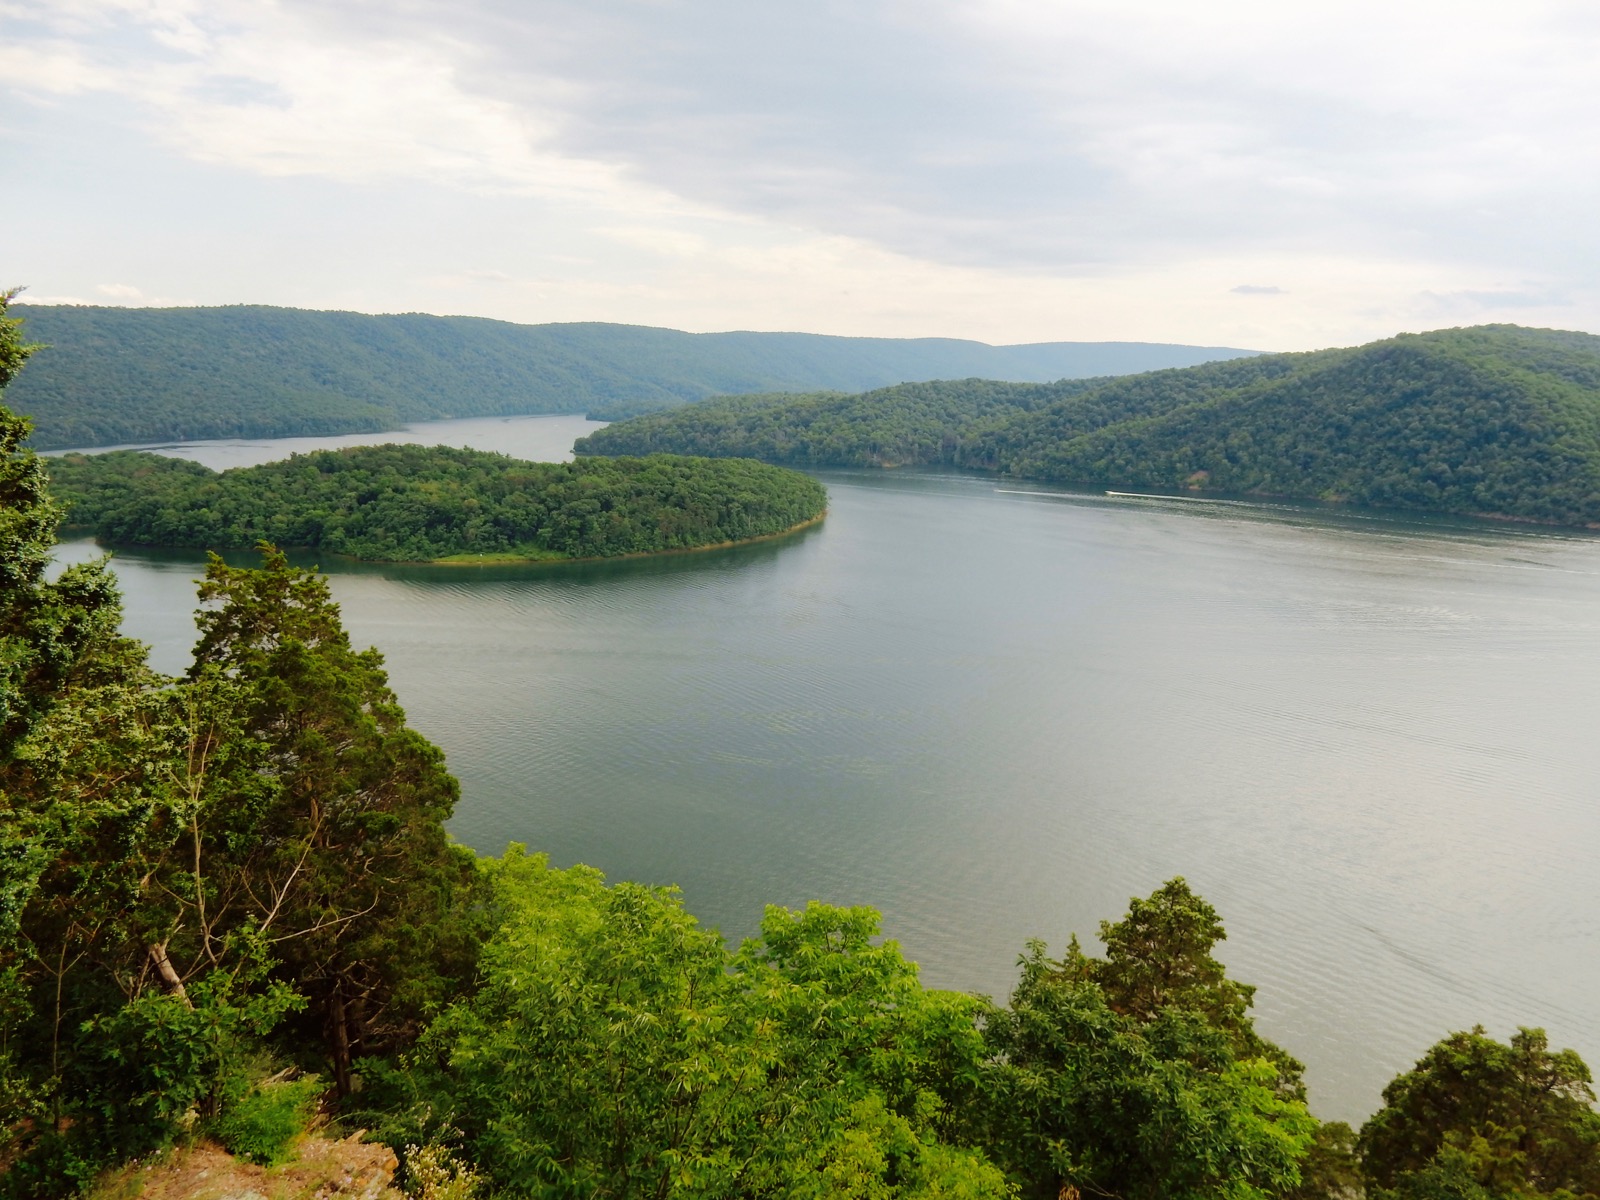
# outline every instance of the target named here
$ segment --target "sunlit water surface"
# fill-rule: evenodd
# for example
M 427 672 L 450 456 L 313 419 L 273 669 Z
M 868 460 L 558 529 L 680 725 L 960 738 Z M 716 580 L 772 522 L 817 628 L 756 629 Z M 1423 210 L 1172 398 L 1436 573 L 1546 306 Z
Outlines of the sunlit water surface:
M 1054 949 L 1178 873 L 1222 910 L 1231 973 L 1256 985 L 1261 1027 L 1306 1061 L 1315 1110 L 1354 1120 L 1375 1108 L 1382 1084 L 1446 1031 L 1482 1022 L 1498 1037 L 1531 1023 L 1600 1067 L 1600 541 L 1582 535 L 1255 506 L 1183 504 L 1055 495 L 969 476 L 827 472 L 831 514 L 819 529 L 739 550 L 609 564 L 519 568 L 386 568 L 324 562 L 354 639 L 381 647 L 412 723 L 445 749 L 464 789 L 453 832 L 486 853 L 514 840 L 619 877 L 681 884 L 691 910 L 732 937 L 753 932 L 765 903 L 800 905 L 812 898 L 873 905 L 931 984 L 1004 996 L 1025 938 L 1046 937 Z M 118 553 L 131 633 L 152 642 L 159 667 L 181 670 L 191 641 L 195 554 Z M 587 421 L 523 417 L 415 426 L 406 436 L 560 459 Z M 346 439 L 192 445 L 184 453 L 220 467 Z M 64 557 L 92 556 L 92 543 L 72 542 Z

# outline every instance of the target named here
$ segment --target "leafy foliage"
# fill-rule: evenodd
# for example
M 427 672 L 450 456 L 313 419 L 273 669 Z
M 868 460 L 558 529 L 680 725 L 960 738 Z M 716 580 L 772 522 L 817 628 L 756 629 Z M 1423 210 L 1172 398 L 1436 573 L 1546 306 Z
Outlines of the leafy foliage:
M 1226 935 L 1215 908 L 1192 892 L 1183 878 L 1170 880 L 1148 898 L 1131 898 L 1128 914 L 1119 923 L 1102 922 L 1098 933 L 1107 950 L 1104 960 L 1084 958 L 1073 941 L 1064 968 L 1097 983 L 1112 1010 L 1148 1023 L 1165 1010 L 1180 1009 L 1200 1015 L 1211 1028 L 1227 1036 L 1236 1054 L 1273 1063 L 1281 1092 L 1303 1100 L 1302 1064 L 1256 1033 L 1248 1013 L 1256 988 L 1230 980 L 1210 951 Z
M 1362 1127 L 1360 1142 L 1364 1169 L 1379 1197 L 1412 1200 L 1446 1195 L 1515 1200 L 1526 1198 L 1600 1196 L 1600 1113 L 1595 1112 L 1591 1074 L 1572 1050 L 1552 1052 L 1542 1030 L 1521 1028 L 1506 1045 L 1489 1038 L 1480 1028 L 1452 1034 L 1431 1048 L 1412 1070 L 1395 1079 L 1383 1092 L 1385 1106 Z
M 1359 1157 L 1356 1131 L 1343 1121 L 1327 1121 L 1318 1125 L 1312 1143 L 1300 1164 L 1301 1183 L 1284 1194 L 1287 1200 L 1361 1200 L 1365 1192 Z
M 984 1053 L 972 998 L 924 990 L 893 943 L 874 947 L 875 913 L 815 905 L 800 913 L 769 908 L 761 939 L 730 955 L 717 934 L 699 929 L 671 890 L 605 882 L 587 867 L 558 871 L 515 850 L 491 868 L 507 919 L 485 954 L 478 992 L 439 1018 L 418 1051 L 418 1065 L 439 1114 L 457 1125 L 495 1187 L 515 1195 L 702 1196 L 1005 1196 L 1009 1188 L 981 1154 L 941 1142 L 952 1101 L 971 1092 Z
M 93 527 L 102 539 L 117 544 L 243 548 L 262 540 L 386 561 L 429 561 L 459 556 L 547 559 L 604 557 L 715 545 L 779 533 L 820 516 L 827 501 L 823 487 L 804 475 L 749 461 L 656 457 L 535 464 L 477 450 L 386 445 L 320 452 L 218 474 L 191 462 L 128 451 L 51 460 L 53 482 L 70 507 L 70 521 Z
M 576 443 L 579 454 L 605 455 L 667 452 L 747 457 L 794 466 L 893 466 L 934 464 L 989 469 L 997 465 L 990 435 L 1010 417 L 1090 388 L 1092 381 L 1066 382 L 1044 386 L 972 380 L 899 385 L 856 396 L 835 393 L 750 395 L 707 400 L 664 413 L 646 415 L 599 430 Z
M 737 453 L 807 465 L 947 465 L 984 468 L 1051 482 L 1262 494 L 1575 524 L 1600 523 L 1600 337 L 1502 325 L 1403 336 L 1357 348 L 1239 359 L 1116 379 L 1039 386 L 969 383 L 906 386 L 856 397 L 749 398 L 717 401 L 612 425 L 579 442 L 580 453 L 612 454 L 692 448 L 699 454 Z
M 272 949 L 279 971 L 307 1001 L 315 1020 L 303 1033 L 329 1045 L 339 1092 L 349 1091 L 352 1058 L 412 1040 L 424 1015 L 441 1007 L 476 957 L 478 934 L 467 913 L 477 880 L 472 853 L 450 842 L 443 829 L 460 792 L 438 749 L 407 726 L 375 650 L 353 651 L 323 577 L 290 566 L 280 551 L 266 548 L 262 570 L 232 569 L 213 555 L 200 596 L 217 606 L 202 612 L 191 680 L 221 679 L 245 686 L 239 717 L 244 737 L 258 752 L 256 771 L 273 782 L 247 836 L 234 841 L 252 852 L 241 866 L 246 893 L 271 896 L 270 908 L 257 899 L 253 926 L 279 930 Z
M 1316 1123 L 1305 1108 L 1298 1084 L 1299 1064 L 1255 1033 L 1246 1014 L 1251 990 L 1227 979 L 1209 951 L 1223 933 L 1214 912 L 1177 878 L 1146 900 L 1134 899 L 1123 922 L 1102 924 L 1107 958 L 1088 959 L 1073 940 L 1063 961 L 1049 960 L 1042 943 L 1030 943 L 1010 1006 L 992 1015 L 987 1033 L 998 1058 L 991 1071 L 990 1136 L 1002 1160 L 1032 1196 L 1107 1195 L 1153 1200 L 1274 1196 L 1300 1184 L 1299 1163 L 1312 1144 Z
M 19 761 L 42 725 L 63 719 L 75 689 L 101 683 L 109 665 L 129 658 L 132 647 L 117 634 L 120 612 L 113 584 L 102 564 L 89 564 L 65 572 L 52 583 L 45 574 L 60 514 L 48 495 L 42 463 L 30 452 L 20 449 L 29 422 L 0 407 L 0 1129 L 10 1130 L 29 1115 L 45 1113 L 52 1102 L 52 1084 L 27 1068 L 26 1060 L 39 1052 L 31 1024 L 35 961 L 27 941 L 26 916 L 52 864 L 48 844 L 55 829 L 68 822 L 63 813 L 27 805 L 16 789 Z M 8 384 L 35 348 L 22 341 L 19 321 L 6 313 L 15 292 L 0 292 L 0 388 Z M 24 1169 L 11 1172 L 23 1180 L 71 1175 L 78 1159 L 66 1153 L 58 1170 L 39 1175 Z M 59 1060 L 59 1037 L 46 1042 L 51 1056 Z M 67 952 L 55 964 L 59 976 Z
M 0 769 L 11 759 L 17 745 L 98 645 L 115 640 L 119 615 L 112 585 L 102 564 L 89 564 L 67 571 L 53 583 L 45 581 L 45 571 L 61 515 L 49 496 L 43 462 L 21 446 L 29 431 L 29 422 L 0 407 Z M 16 292 L 0 292 L 0 389 L 5 388 L 37 347 L 22 341 L 19 319 L 5 315 Z M 0 931 L 4 930 L 4 911 L 0 909 Z
M 509 414 L 590 412 L 604 420 L 667 407 L 721 393 L 827 388 L 856 391 L 902 380 L 983 376 L 1024 380 L 1125 373 L 1236 356 L 1247 351 L 1131 343 L 1059 343 L 1003 347 L 946 339 L 895 340 L 778 333 L 689 334 L 667 329 L 592 323 L 527 326 L 477 318 L 407 314 L 382 316 L 250 306 L 174 309 L 49 306 L 26 310 L 33 330 L 48 344 L 14 400 L 38 419 L 34 445 L 41 449 L 230 436 L 260 437 L 374 431 L 420 419 Z
M 3 1155 L 17 1161 L 0 1186 L 12 1195 L 58 1195 L 108 1163 L 160 1147 L 197 1115 L 226 1120 L 242 1063 L 274 1045 L 289 1054 L 323 1051 L 344 1088 L 352 1053 L 392 1048 L 410 1038 L 474 963 L 478 937 L 470 912 L 477 875 L 472 856 L 447 842 L 442 826 L 457 793 L 437 751 L 406 728 L 373 652 L 352 652 L 322 581 L 271 554 L 262 573 L 212 566 L 197 662 L 187 681 L 153 676 L 130 643 L 115 643 L 61 689 L 0 775 L 5 798 L 3 836 L 15 873 L 0 954 L 8 996 L 0 1125 L 20 1140 Z
M 289 1159 L 294 1140 L 304 1132 L 312 1115 L 316 1099 L 326 1086 L 315 1075 L 293 1080 L 267 1080 L 253 1086 L 227 1104 L 220 1116 L 208 1123 L 208 1130 L 233 1155 L 264 1166 L 276 1165 Z

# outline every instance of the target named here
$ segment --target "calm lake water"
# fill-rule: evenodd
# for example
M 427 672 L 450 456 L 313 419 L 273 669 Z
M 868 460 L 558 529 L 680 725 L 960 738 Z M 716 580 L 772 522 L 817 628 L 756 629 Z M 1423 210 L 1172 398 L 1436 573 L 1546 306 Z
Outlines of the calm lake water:
M 800 905 L 812 898 L 873 905 L 931 984 L 1004 996 L 1025 938 L 1062 945 L 1179 873 L 1220 909 L 1230 934 L 1222 953 L 1234 976 L 1256 984 L 1261 1028 L 1306 1061 L 1314 1110 L 1357 1121 L 1377 1106 L 1380 1087 L 1446 1031 L 1482 1023 L 1502 1039 L 1518 1024 L 1538 1025 L 1600 1066 L 1600 540 L 1580 535 L 1279 508 L 1062 496 L 970 476 L 825 472 L 832 508 L 824 525 L 786 540 L 730 551 L 601 565 L 506 569 L 381 568 L 325 563 L 355 640 L 381 647 L 412 723 L 444 748 L 464 787 L 454 833 L 486 853 L 514 840 L 619 877 L 681 884 L 691 910 L 732 937 L 753 932 L 765 903 Z M 119 552 L 130 632 L 153 643 L 157 665 L 176 672 L 187 662 L 197 555 Z M 417 426 L 407 436 L 558 459 L 590 424 L 572 417 Z M 186 454 L 218 466 L 277 457 L 312 440 L 190 446 Z M 92 543 L 73 542 L 63 557 L 92 556 Z

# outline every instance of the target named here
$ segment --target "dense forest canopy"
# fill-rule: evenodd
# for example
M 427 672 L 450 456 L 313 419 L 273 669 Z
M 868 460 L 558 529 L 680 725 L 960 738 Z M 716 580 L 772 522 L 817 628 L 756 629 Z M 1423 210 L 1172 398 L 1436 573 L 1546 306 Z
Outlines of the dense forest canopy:
M 747 460 L 664 456 L 534 464 L 481 450 L 385 444 L 297 455 L 287 460 L 218 473 L 193 462 L 128 450 L 49 459 L 54 491 L 66 505 L 69 523 L 90 528 L 107 544 L 247 549 L 261 541 L 322 550 L 374 561 L 431 561 L 455 559 L 582 559 L 689 549 L 776 535 L 817 518 L 827 506 L 823 486 L 798 472 Z
M 853 396 L 747 397 L 721 399 L 620 422 L 579 441 L 580 454 L 660 452 L 735 453 L 793 465 L 945 465 L 982 468 L 1055 483 L 1248 493 L 1575 524 L 1600 524 L 1600 336 L 1511 326 L 1489 326 L 1402 336 L 1356 348 L 1254 357 L 1118 378 L 1043 385 L 966 383 L 912 384 Z
M 408 314 L 384 316 L 252 306 L 155 309 L 82 306 L 25 307 L 33 339 L 46 345 L 15 389 L 11 403 L 34 417 L 33 447 L 41 449 L 236 436 L 261 437 L 379 431 L 412 421 L 449 417 L 582 412 L 604 419 L 667 407 L 719 393 L 820 389 L 856 391 L 904 380 L 975 376 L 1030 381 L 1143 371 L 1247 354 L 1244 350 L 1140 343 L 1048 343 L 999 347 L 953 339 L 892 339 L 747 332 L 692 334 L 666 329 L 598 323 L 523 325 L 479 318 Z
M 579 454 L 656 453 L 671 445 L 674 453 L 731 454 L 799 467 L 920 465 L 931 463 L 984 468 L 995 467 L 992 434 L 1017 415 L 1093 388 L 1099 380 L 1078 380 L 1039 385 L 971 379 L 891 386 L 861 395 L 837 393 L 769 394 L 713 398 L 664 413 L 640 416 L 592 434 L 576 443 Z

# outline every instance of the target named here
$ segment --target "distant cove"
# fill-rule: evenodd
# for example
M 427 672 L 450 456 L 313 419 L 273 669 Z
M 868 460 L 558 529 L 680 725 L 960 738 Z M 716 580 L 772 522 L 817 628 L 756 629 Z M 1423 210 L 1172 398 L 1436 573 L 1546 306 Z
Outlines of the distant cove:
M 1323 1117 L 1359 1118 L 1377 1107 L 1379 1088 L 1444 1032 L 1481 1022 L 1501 1040 L 1524 1023 L 1600 1062 L 1600 965 L 1596 934 L 1600 675 L 1574 666 L 1600 659 L 1600 541 L 1585 533 L 1278 505 L 1203 505 L 1067 494 L 1012 481 L 916 469 L 818 472 L 829 493 L 829 520 L 790 539 L 703 553 L 569 565 L 556 572 L 323 562 L 356 646 L 377 645 L 413 725 L 444 748 L 463 785 L 453 833 L 487 853 L 514 839 L 620 878 L 682 885 L 691 912 L 733 937 L 753 932 L 765 903 L 873 903 L 928 983 L 1005 996 L 1026 937 L 1046 937 L 1053 950 L 1180 872 L 1226 916 L 1228 973 L 1256 985 L 1260 1029 L 1307 1061 L 1312 1104 Z M 152 642 L 155 667 L 182 671 L 194 640 L 194 550 L 118 551 L 129 634 Z M 585 422 L 546 418 L 455 422 L 415 428 L 412 437 L 559 457 Z M 181 448 L 212 467 L 282 456 L 283 443 L 230 443 Z M 66 559 L 100 554 L 86 539 L 62 546 Z

